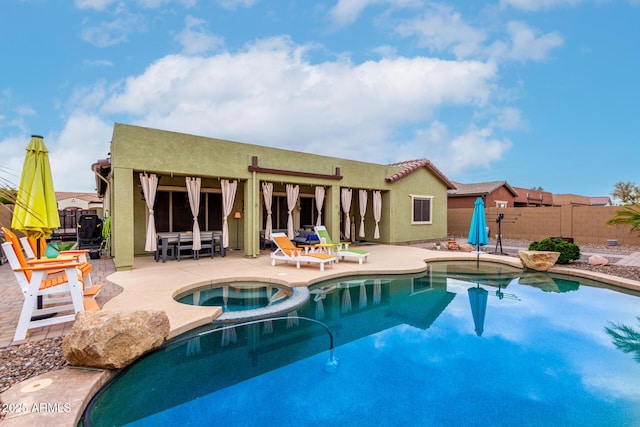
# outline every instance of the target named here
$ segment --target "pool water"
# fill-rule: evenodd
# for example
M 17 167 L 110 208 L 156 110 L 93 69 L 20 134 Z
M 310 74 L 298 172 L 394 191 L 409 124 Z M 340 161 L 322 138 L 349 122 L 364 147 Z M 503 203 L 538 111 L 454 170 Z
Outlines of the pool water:
M 221 306 L 224 312 L 233 312 L 251 310 L 269 306 L 283 302 L 292 295 L 292 290 L 284 286 L 266 283 L 251 282 L 249 283 L 242 282 L 240 283 L 231 283 L 212 285 L 202 288 L 191 290 L 182 295 L 177 296 L 176 300 L 184 304 L 203 306 Z
M 431 264 L 427 272 L 416 275 L 345 278 L 313 285 L 309 302 L 294 313 L 325 322 L 334 333 L 339 364 L 336 373 L 325 372 L 329 342 L 326 332 L 318 325 L 295 318 L 237 327 L 234 341 L 228 340 L 228 330 L 177 341 L 136 363 L 102 392 L 88 408 L 85 425 L 184 426 L 225 424 L 237 426 L 417 425 L 514 426 L 640 426 L 640 300 L 637 293 L 616 291 L 598 283 L 542 273 L 527 273 L 507 267 L 481 264 L 479 275 L 474 262 L 450 264 Z M 614 337 L 626 327 L 635 332 L 635 336 Z

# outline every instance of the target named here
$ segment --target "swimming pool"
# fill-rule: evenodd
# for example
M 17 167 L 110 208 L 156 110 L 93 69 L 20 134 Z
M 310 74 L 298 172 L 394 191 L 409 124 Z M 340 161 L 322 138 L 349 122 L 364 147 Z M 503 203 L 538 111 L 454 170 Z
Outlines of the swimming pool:
M 640 425 L 640 371 L 638 342 L 633 353 L 620 351 L 626 344 L 633 349 L 634 341 L 616 339 L 606 328 L 615 332 L 626 326 L 639 331 L 639 293 L 612 290 L 599 283 L 543 273 L 529 273 L 503 266 L 481 264 L 479 275 L 475 263 L 431 264 L 425 273 L 399 276 L 351 277 L 312 285 L 310 302 L 294 313 L 323 321 L 334 333 L 339 366 L 334 374 L 323 370 L 328 356 L 328 338 L 324 328 L 296 317 L 235 328 L 236 342 L 231 342 L 226 332 L 204 333 L 204 328 L 178 339 L 129 368 L 98 395 L 87 410 L 85 425 L 217 425 L 339 425 L 547 425 L 605 426 Z

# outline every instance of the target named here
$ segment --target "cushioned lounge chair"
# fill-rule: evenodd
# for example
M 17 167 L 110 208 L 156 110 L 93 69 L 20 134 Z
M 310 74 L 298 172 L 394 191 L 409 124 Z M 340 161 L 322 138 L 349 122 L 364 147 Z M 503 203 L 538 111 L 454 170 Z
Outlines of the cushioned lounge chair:
M 272 266 L 275 266 L 277 260 L 282 260 L 286 262 L 291 261 L 296 262 L 296 267 L 300 268 L 300 262 L 314 263 L 319 264 L 321 271 L 324 271 L 324 266 L 328 263 L 332 268 L 336 258 L 334 255 L 322 253 L 304 253 L 304 250 L 296 247 L 292 241 L 283 233 L 272 233 L 272 239 L 278 248 L 275 251 L 271 253 Z
M 315 226 L 314 228 L 316 233 L 322 241 L 324 245 L 330 245 L 329 249 L 336 257 L 344 259 L 353 259 L 358 260 L 359 264 L 366 262 L 369 254 L 369 252 L 361 249 L 349 248 L 349 243 L 345 242 L 337 243 L 332 242 L 331 238 L 325 226 Z

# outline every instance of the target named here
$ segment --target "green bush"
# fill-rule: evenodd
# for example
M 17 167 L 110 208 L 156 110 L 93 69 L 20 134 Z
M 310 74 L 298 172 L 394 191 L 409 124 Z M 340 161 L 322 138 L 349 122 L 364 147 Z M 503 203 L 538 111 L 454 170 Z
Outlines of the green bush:
M 535 241 L 529 244 L 529 250 L 546 251 L 552 251 L 561 253 L 557 262 L 559 264 L 567 264 L 573 260 L 578 260 L 580 257 L 580 248 L 576 244 L 567 242 L 558 238 L 546 238 L 538 242 Z

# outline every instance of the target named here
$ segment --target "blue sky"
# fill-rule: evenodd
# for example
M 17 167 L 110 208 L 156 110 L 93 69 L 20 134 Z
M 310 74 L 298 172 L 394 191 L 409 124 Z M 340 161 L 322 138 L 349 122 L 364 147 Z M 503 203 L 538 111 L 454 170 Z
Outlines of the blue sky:
M 640 99 L 640 0 L 507 0 L 452 2 L 409 0 L 329 0 L 325 1 L 207 0 L 77 0 L 73 1 L 3 0 L 0 11 L 0 176 L 17 184 L 30 134 L 43 134 L 51 155 L 56 191 L 93 191 L 96 183 L 89 166 L 108 153 L 114 122 L 125 123 L 383 164 L 418 158 L 428 158 L 452 180 L 465 183 L 505 180 L 515 187 L 543 187 L 546 191 L 594 196 L 609 195 L 618 181 L 638 182 L 638 115 Z

